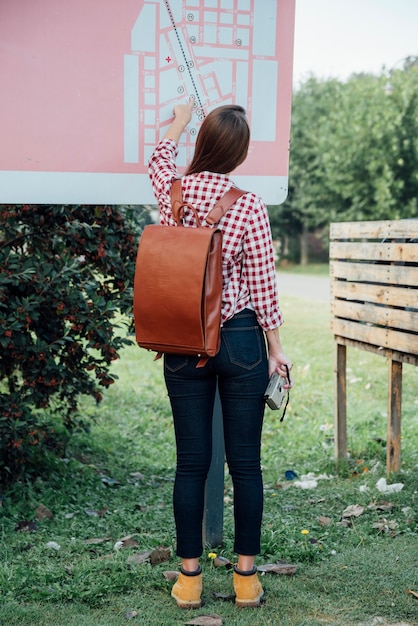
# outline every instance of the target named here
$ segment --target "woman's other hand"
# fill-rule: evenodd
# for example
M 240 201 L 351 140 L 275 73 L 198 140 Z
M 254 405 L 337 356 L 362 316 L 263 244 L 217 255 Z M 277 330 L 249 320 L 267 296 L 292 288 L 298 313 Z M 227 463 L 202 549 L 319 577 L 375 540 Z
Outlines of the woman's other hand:
M 293 365 L 290 359 L 285 354 L 281 342 L 278 328 L 266 331 L 266 335 L 268 346 L 268 354 L 269 376 L 276 372 L 282 377 L 286 379 L 288 378 L 289 383 L 285 388 L 291 388 L 294 383 L 291 372 Z M 287 377 L 289 372 L 289 378 Z

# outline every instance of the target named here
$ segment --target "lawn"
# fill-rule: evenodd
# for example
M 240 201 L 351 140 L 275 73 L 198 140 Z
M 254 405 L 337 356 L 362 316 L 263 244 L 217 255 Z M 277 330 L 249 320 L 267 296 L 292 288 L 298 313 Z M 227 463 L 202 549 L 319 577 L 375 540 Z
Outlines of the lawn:
M 204 606 L 198 611 L 179 611 L 170 596 L 171 581 L 164 576 L 179 567 L 175 554 L 171 498 L 175 464 L 174 443 L 169 406 L 163 383 L 161 361 L 153 361 L 152 355 L 132 345 L 113 366 L 119 378 L 98 406 L 83 399 L 82 412 L 91 422 L 91 433 L 77 433 L 70 442 L 64 458 L 50 464 L 33 484 L 18 484 L 3 493 L 1 513 L 0 574 L 0 623 L 9 626 L 116 626 L 128 623 L 144 626 L 185 624 L 201 615 L 218 615 L 227 626 L 281 625 L 286 626 L 417 624 L 418 595 L 418 369 L 405 365 L 403 381 L 402 472 L 386 478 L 385 457 L 387 386 L 387 364 L 384 358 L 348 348 L 348 437 L 350 456 L 338 469 L 333 462 L 333 338 L 329 330 L 328 304 L 290 297 L 281 299 L 287 321 L 282 332 L 285 348 L 294 363 L 295 384 L 284 423 L 270 408 L 266 412 L 263 442 L 265 501 L 262 550 L 256 565 L 284 562 L 296 566 L 293 575 L 267 573 L 261 576 L 267 600 L 261 609 L 238 610 L 231 601 L 232 571 L 225 566 L 217 567 L 207 553 L 214 552 L 232 563 L 232 486 L 226 472 L 223 544 L 207 547 L 202 562 L 204 573 Z M 375 485 L 382 478 L 404 485 L 400 491 L 382 494 Z

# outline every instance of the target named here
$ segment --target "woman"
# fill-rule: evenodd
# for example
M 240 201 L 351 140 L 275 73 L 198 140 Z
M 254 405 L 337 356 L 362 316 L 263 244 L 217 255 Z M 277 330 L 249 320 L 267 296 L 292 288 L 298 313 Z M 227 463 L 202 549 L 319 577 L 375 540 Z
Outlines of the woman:
M 202 534 L 205 483 L 212 456 L 212 417 L 217 384 L 222 406 L 226 457 L 234 488 L 235 549 L 238 559 L 234 572 L 234 586 L 237 606 L 259 606 L 263 592 L 254 564 L 255 556 L 259 553 L 263 502 L 263 489 L 260 459 L 261 434 L 264 411 L 263 395 L 270 375 L 276 371 L 285 378 L 292 365 L 284 353 L 279 335 L 282 318 L 278 303 L 272 239 L 266 206 L 254 193 L 245 193 L 228 211 L 217 226 L 223 233 L 223 282 L 220 351 L 201 368 L 196 368 L 198 358 L 175 355 L 164 355 L 164 374 L 173 414 L 177 453 L 177 464 L 173 498 L 177 537 L 177 553 L 182 562 L 179 577 L 171 592 L 180 608 L 201 607 L 202 574 L 199 559 L 203 551 Z M 228 175 L 246 159 L 250 137 L 250 132 L 244 109 L 236 104 L 216 108 L 205 118 L 198 135 L 193 159 L 182 179 L 183 200 L 195 207 L 204 226 L 206 216 L 215 204 L 233 185 Z M 159 206 L 161 224 L 174 224 L 170 202 L 170 191 L 173 180 L 178 177 L 176 163 L 179 139 L 192 117 L 194 101 L 174 107 L 174 119 L 149 161 L 149 173 Z M 185 209 L 184 226 L 194 226 L 193 214 Z

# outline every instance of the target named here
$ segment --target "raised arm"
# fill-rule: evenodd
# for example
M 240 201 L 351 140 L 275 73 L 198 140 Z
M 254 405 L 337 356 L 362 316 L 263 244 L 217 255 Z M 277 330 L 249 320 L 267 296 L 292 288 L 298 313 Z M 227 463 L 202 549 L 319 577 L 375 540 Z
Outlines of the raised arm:
M 184 130 L 190 121 L 192 116 L 192 113 L 194 105 L 194 100 L 191 98 L 187 104 L 179 104 L 174 107 L 174 118 L 163 138 L 172 140 L 178 143 L 181 136 Z

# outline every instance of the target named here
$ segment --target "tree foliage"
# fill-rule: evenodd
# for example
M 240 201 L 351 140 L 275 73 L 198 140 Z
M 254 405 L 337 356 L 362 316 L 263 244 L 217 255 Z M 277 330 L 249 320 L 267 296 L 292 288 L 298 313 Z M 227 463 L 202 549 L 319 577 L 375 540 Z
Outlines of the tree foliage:
M 64 433 L 85 425 L 77 414 L 79 395 L 86 394 L 93 396 L 98 403 L 101 399 L 101 390 L 115 381 L 108 368 L 123 345 L 131 341 L 119 329 L 117 319 L 131 311 L 134 266 L 139 222 L 128 215 L 130 210 L 106 207 L 26 205 L 22 206 L 4 206 L 0 206 L 0 476 L 4 481 L 31 471 L 34 461 L 49 446 L 55 448 L 61 444 L 52 431 L 51 415 L 64 427 Z
M 288 198 L 282 206 L 269 208 L 274 235 L 278 238 L 284 233 L 295 235 L 325 227 L 332 221 L 398 219 L 418 216 L 418 60 L 406 59 L 403 68 L 384 73 L 379 76 L 363 74 L 353 76 L 345 82 L 333 79 L 321 81 L 312 76 L 294 93 L 293 102 Z

